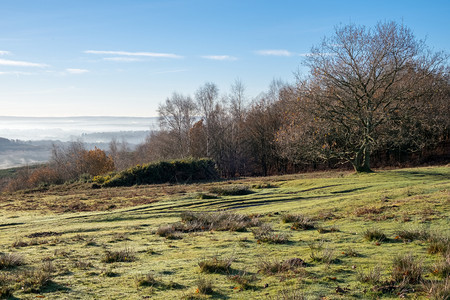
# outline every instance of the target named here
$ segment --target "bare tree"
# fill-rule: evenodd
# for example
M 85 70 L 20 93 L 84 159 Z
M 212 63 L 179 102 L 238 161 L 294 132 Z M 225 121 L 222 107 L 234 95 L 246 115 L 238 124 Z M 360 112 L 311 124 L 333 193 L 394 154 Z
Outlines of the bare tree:
M 386 127 L 402 126 L 407 118 L 418 116 L 416 112 L 420 107 L 419 103 L 430 100 L 425 97 L 433 88 L 435 80 L 443 75 L 446 56 L 441 53 L 431 53 L 426 47 L 424 42 L 416 39 L 410 29 L 401 24 L 390 22 L 378 23 L 373 29 L 368 29 L 363 26 L 349 25 L 336 28 L 333 36 L 324 39 L 320 45 L 313 48 L 305 63 L 310 68 L 310 76 L 305 79 L 299 78 L 297 91 L 293 101 L 302 112 L 297 119 L 291 119 L 288 128 L 292 134 L 286 134 L 285 137 L 297 136 L 297 141 L 311 145 L 311 149 L 324 158 L 336 157 L 351 163 L 357 172 L 370 172 L 370 155 L 390 132 Z
M 204 119 L 204 124 L 206 132 L 206 153 L 209 158 L 211 149 L 210 149 L 212 130 L 212 125 L 214 116 L 214 112 L 217 108 L 219 91 L 217 86 L 213 83 L 208 82 L 198 89 L 195 96 L 198 106 L 200 113 Z
M 279 169 L 280 158 L 279 154 L 280 150 L 276 140 L 277 133 L 282 123 L 283 110 L 279 103 L 281 93 L 286 88 L 286 84 L 279 80 L 273 80 L 269 86 L 268 91 L 260 95 L 252 104 L 246 117 L 245 126 L 245 138 L 247 145 L 247 150 L 251 155 L 253 162 L 260 171 L 256 172 L 267 176 L 270 170 Z
M 231 86 L 231 90 L 229 95 L 228 95 L 230 106 L 230 111 L 234 119 L 239 121 L 243 121 L 246 111 L 246 106 L 247 98 L 246 100 L 245 90 L 246 88 L 244 84 L 240 79 L 236 79 L 232 85 Z
M 186 157 L 189 153 L 190 145 L 189 147 L 190 139 L 189 134 L 195 120 L 196 110 L 196 106 L 192 99 L 188 96 L 184 96 L 177 93 L 173 93 L 171 98 L 166 99 L 165 103 L 160 104 L 158 111 L 160 120 L 160 129 L 169 131 L 174 139 L 172 148 L 178 157 Z

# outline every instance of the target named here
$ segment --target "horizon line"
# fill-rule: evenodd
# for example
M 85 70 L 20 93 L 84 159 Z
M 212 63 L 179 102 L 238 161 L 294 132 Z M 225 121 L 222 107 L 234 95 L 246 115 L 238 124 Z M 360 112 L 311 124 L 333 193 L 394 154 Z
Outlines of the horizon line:
M 22 116 L 16 115 L 12 116 L 4 115 L 0 115 L 0 118 L 160 118 L 157 116 L 130 116 L 110 115 L 87 115 L 57 116 Z

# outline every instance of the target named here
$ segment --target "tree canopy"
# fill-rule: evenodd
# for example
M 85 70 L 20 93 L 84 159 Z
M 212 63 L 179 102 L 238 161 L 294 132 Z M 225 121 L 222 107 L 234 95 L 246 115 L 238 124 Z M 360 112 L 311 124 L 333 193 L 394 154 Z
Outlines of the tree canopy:
M 310 73 L 306 78 L 298 78 L 297 85 L 288 98 L 286 106 L 290 107 L 287 120 L 279 135 L 281 142 L 290 146 L 290 150 L 308 152 L 309 156 L 327 159 L 334 158 L 351 163 L 356 171 L 370 172 L 370 155 L 376 149 L 394 144 L 396 140 L 404 140 L 405 129 L 409 127 L 409 133 L 417 132 L 423 142 L 429 138 L 422 129 L 431 125 L 426 109 L 435 106 L 440 106 L 448 112 L 448 96 L 443 98 L 443 91 L 448 85 L 448 75 L 445 68 L 446 56 L 442 53 L 432 53 L 426 46 L 424 41 L 416 39 L 411 30 L 402 24 L 391 22 L 378 23 L 373 29 L 352 24 L 336 27 L 334 34 L 330 37 L 326 37 L 318 46 L 313 47 L 311 53 L 305 60 L 305 65 L 309 67 Z M 430 126 L 437 130 L 444 130 L 446 126 Z M 408 144 L 417 137 L 412 134 L 409 138 Z M 444 111 L 434 111 L 438 114 Z

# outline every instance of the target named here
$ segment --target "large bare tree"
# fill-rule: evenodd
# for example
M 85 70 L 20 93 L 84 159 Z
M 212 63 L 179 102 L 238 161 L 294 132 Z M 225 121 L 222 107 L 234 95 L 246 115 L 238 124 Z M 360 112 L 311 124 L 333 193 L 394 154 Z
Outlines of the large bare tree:
M 405 125 L 412 118 L 418 118 L 414 121 L 420 122 L 418 111 L 427 106 L 425 102 L 434 101 L 432 96 L 436 91 L 436 80 L 440 80 L 445 74 L 446 56 L 442 53 L 432 53 L 421 40 L 416 39 L 411 30 L 402 24 L 391 22 L 382 22 L 371 28 L 354 25 L 336 27 L 334 34 L 330 37 L 324 38 L 321 44 L 312 48 L 311 54 L 306 57 L 305 63 L 310 69 L 309 77 L 298 79 L 298 88 L 291 100 L 296 108 L 289 110 L 300 112 L 285 127 L 285 133 L 280 135 L 281 140 L 297 139 L 297 144 L 310 145 L 309 150 L 324 158 L 336 157 L 351 163 L 357 172 L 371 172 L 370 155 L 386 139 L 392 139 L 393 127 Z

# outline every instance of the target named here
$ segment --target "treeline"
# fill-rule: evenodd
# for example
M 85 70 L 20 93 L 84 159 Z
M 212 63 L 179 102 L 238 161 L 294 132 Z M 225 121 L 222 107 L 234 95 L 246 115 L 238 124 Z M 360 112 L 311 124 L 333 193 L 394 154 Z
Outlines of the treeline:
M 310 169 L 343 166 L 353 168 L 358 172 L 370 172 L 372 167 L 403 164 L 418 164 L 431 160 L 449 161 L 450 111 L 450 98 L 448 56 L 445 52 L 433 52 L 404 25 L 393 22 L 382 22 L 371 28 L 355 25 L 336 27 L 334 34 L 311 49 L 311 53 L 303 60 L 309 71 L 308 75 L 297 74 L 296 81 L 293 85 L 274 80 L 267 90 L 249 102 L 245 94 L 245 85 L 239 80 L 235 81 L 228 92 L 220 96 L 218 87 L 213 83 L 206 83 L 196 91 L 194 97 L 175 93 L 159 105 L 160 131 L 150 136 L 145 144 L 137 150 L 136 157 L 145 161 L 190 157 L 208 157 L 215 161 L 223 177 L 246 175 L 268 175 Z

